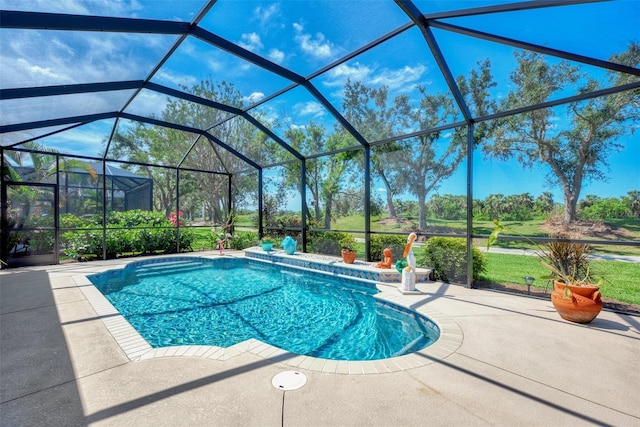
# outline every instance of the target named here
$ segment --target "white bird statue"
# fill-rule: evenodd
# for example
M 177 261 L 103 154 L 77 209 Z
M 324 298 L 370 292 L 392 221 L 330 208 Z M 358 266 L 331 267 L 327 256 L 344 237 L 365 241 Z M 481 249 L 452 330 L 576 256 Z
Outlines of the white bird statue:
M 412 293 L 416 292 L 415 286 L 416 278 L 416 259 L 412 249 L 412 246 L 417 237 L 416 233 L 410 233 L 407 239 L 407 243 L 404 250 L 404 258 L 406 259 L 407 265 L 402 271 L 401 284 L 398 289 L 403 293 Z
M 407 266 L 404 270 L 408 269 L 411 271 L 416 272 L 416 259 L 412 249 L 412 246 L 417 237 L 416 233 L 410 233 L 407 239 L 407 243 L 404 250 L 404 256 L 407 261 Z

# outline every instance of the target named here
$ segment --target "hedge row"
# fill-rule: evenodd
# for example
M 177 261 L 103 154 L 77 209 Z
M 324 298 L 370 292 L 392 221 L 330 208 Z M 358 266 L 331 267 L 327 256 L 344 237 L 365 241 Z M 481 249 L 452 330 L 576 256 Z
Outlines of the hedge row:
M 125 254 L 140 254 L 175 253 L 177 246 L 177 235 L 175 225 L 161 213 L 137 210 L 122 212 L 112 212 L 107 216 L 106 249 L 107 258 L 113 258 Z M 77 259 L 94 257 L 101 258 L 104 250 L 103 243 L 102 217 L 96 216 L 85 218 L 66 214 L 61 216 L 61 228 L 75 228 L 76 230 L 66 232 L 61 235 L 61 241 L 65 253 L 68 257 Z M 191 245 L 194 239 L 194 232 L 188 229 L 180 228 L 180 252 L 192 250 Z

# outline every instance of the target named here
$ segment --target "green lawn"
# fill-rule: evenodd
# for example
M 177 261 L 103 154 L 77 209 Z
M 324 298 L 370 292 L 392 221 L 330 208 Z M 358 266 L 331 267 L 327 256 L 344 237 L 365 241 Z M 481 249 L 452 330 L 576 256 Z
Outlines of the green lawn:
M 533 220 L 529 221 L 506 221 L 502 223 L 513 231 L 509 234 L 533 237 L 548 237 L 547 233 L 541 230 L 542 220 Z M 428 226 L 440 231 L 448 231 L 452 233 L 458 233 L 466 231 L 466 221 L 460 220 L 445 220 L 429 218 L 427 222 Z M 333 222 L 332 228 L 342 230 L 364 230 L 364 219 L 362 215 L 351 215 L 339 218 Z M 608 223 L 612 226 L 625 229 L 629 240 L 640 240 L 640 220 L 626 219 L 622 220 L 612 220 Z M 595 245 L 593 249 L 595 253 L 625 255 L 640 255 L 640 247 L 605 245 Z M 380 216 L 373 216 L 371 228 L 374 231 L 401 232 L 412 224 L 410 223 L 380 224 Z M 534 245 L 525 241 L 512 241 L 500 240 L 493 246 L 514 249 L 531 248 L 535 249 Z M 474 234 L 490 234 L 494 227 L 493 221 L 474 221 Z M 481 247 L 486 245 L 486 239 L 476 239 L 475 244 Z M 355 237 L 362 237 L 363 235 L 354 232 Z M 415 224 L 416 218 L 411 220 Z
M 592 261 L 592 268 L 598 275 L 604 277 L 604 282 L 601 286 L 601 291 L 604 296 L 618 301 L 640 305 L 640 264 L 617 261 Z M 547 281 L 539 278 L 549 273 L 540 263 L 537 257 L 529 256 L 493 253 L 485 253 L 488 263 L 488 270 L 480 279 L 492 283 L 509 283 L 524 284 L 523 276 L 529 275 L 536 278 L 533 286 L 544 288 Z
M 600 275 L 604 277 L 604 282 L 601 287 L 604 296 L 618 301 L 640 305 L 640 264 L 614 261 L 592 261 L 592 268 Z M 488 271 L 480 280 L 495 283 L 509 283 L 524 284 L 523 276 L 528 275 L 536 277 L 534 286 L 544 288 L 547 281 L 539 278 L 548 273 L 535 256 L 503 254 L 489 252 L 485 254 L 488 262 Z M 527 221 L 523 222 L 510 222 L 506 223 L 515 233 L 531 236 L 547 236 L 539 228 L 543 221 Z M 334 229 L 347 230 L 362 230 L 365 222 L 360 214 L 340 218 L 332 224 Z M 194 250 L 213 249 L 210 237 L 212 228 L 205 228 L 193 228 L 197 238 L 192 246 Z M 615 246 L 595 247 L 597 253 L 611 253 L 623 255 L 640 255 L 640 248 L 634 248 Z M 445 227 L 454 230 L 463 230 L 467 227 L 465 221 L 449 221 L 428 219 L 430 226 Z M 623 227 L 640 240 L 640 221 L 620 220 L 615 224 L 619 227 Z M 401 231 L 407 224 L 380 225 L 377 221 L 381 218 L 373 217 L 372 229 L 380 231 Z M 493 223 L 489 221 L 474 222 L 476 233 L 489 233 L 493 228 Z M 494 246 L 513 248 L 520 248 L 532 246 L 524 242 L 500 242 Z M 358 259 L 364 259 L 364 243 L 357 243 Z M 247 216 L 238 222 L 250 224 L 250 218 Z M 483 246 L 485 242 L 477 238 L 475 246 Z M 364 234 L 353 233 L 358 238 Z
M 640 305 L 640 264 L 615 261 L 592 261 L 592 269 L 605 279 L 601 289 L 604 296 L 618 301 Z M 539 278 L 548 274 L 547 270 L 541 266 L 537 257 L 494 253 L 488 252 L 487 256 L 489 267 L 482 280 L 494 283 L 509 283 L 524 284 L 523 276 L 528 275 L 538 278 L 533 284 L 544 289 L 546 281 Z M 534 221 L 508 222 L 502 223 L 513 230 L 514 235 L 547 237 L 546 233 L 540 229 L 543 221 L 535 220 Z M 595 253 L 626 255 L 640 255 L 640 247 L 634 247 L 597 245 L 593 247 Z M 363 218 L 360 214 L 337 219 L 333 225 L 334 229 L 349 230 L 363 230 Z M 611 220 L 609 224 L 626 230 L 626 236 L 640 241 L 640 220 Z M 427 222 L 430 227 L 447 228 L 454 232 L 466 229 L 466 221 L 448 221 L 428 218 Z M 380 217 L 372 217 L 372 230 L 397 232 L 410 225 L 406 223 L 396 224 L 379 224 Z M 489 234 L 493 229 L 494 225 L 492 221 L 474 221 L 474 232 L 480 234 Z M 520 241 L 500 241 L 494 246 L 508 248 L 536 248 L 531 243 Z M 481 247 L 486 246 L 486 239 L 476 239 L 475 245 Z M 364 259 L 363 246 L 358 252 L 359 258 Z
M 257 228 L 257 215 L 255 214 L 239 214 L 236 216 L 235 225 L 237 227 L 242 227 Z
M 194 251 L 215 249 L 215 242 L 212 237 L 211 227 L 193 227 L 189 229 L 195 234 L 195 238 L 191 245 Z

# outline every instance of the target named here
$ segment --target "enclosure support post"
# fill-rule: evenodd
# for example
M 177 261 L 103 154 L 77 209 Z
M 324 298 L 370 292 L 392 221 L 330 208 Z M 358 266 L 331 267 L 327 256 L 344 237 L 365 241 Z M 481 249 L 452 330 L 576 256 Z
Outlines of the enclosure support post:
M 307 252 L 307 214 L 306 191 L 306 157 L 301 160 L 301 180 L 300 185 L 301 207 L 301 214 L 302 236 L 302 252 L 305 253 Z
M 258 171 L 258 236 L 260 240 L 263 236 L 263 172 L 261 168 Z
M 229 225 L 229 221 L 231 214 L 233 211 L 232 188 L 232 174 L 228 174 L 228 199 L 227 204 L 228 202 L 227 220 L 226 225 L 228 226 Z M 234 229 L 235 225 L 233 224 L 231 228 L 227 231 L 233 235 L 235 230 Z
M 473 210 L 473 161 L 474 139 L 474 127 L 473 123 L 467 124 L 467 201 L 466 218 L 467 224 L 466 231 L 467 253 L 467 287 L 471 288 L 473 284 Z
M 8 245 L 8 230 L 7 213 L 8 207 L 7 192 L 5 182 L 5 174 L 4 151 L 3 147 L 0 145 L 0 168 L 1 172 L 0 181 L 0 254 L 0 260 L 5 263 L 8 262 L 8 255 L 9 250 Z
M 107 183 L 106 176 L 107 178 L 106 167 L 106 161 L 102 159 L 102 184 L 103 192 L 102 215 L 103 231 L 102 235 L 103 253 L 103 260 L 107 260 L 106 232 L 107 228 L 107 224 L 106 220 L 107 216 Z M 111 193 L 111 199 L 113 202 L 113 193 Z
M 180 195 L 180 189 L 179 191 L 180 183 L 180 173 L 179 168 L 176 168 L 176 214 L 175 218 L 176 218 L 175 224 L 176 230 L 175 229 L 176 235 L 176 253 L 180 253 Z
M 364 161 L 364 193 L 365 239 L 365 259 L 367 262 L 371 261 L 370 256 L 370 236 L 371 228 L 370 221 L 371 219 L 370 215 L 371 199 L 370 201 L 371 193 L 371 181 L 370 160 L 371 148 L 368 144 L 364 149 L 365 156 Z
M 54 195 L 54 262 L 56 265 L 59 264 L 60 259 L 59 255 L 60 247 L 60 224 L 59 217 L 60 213 L 59 200 L 60 176 L 60 156 L 56 154 L 56 183 Z M 65 171 L 65 186 L 69 185 L 68 184 L 68 177 Z M 66 189 L 65 187 L 65 195 L 67 195 Z M 68 211 L 68 204 L 67 206 L 67 213 Z

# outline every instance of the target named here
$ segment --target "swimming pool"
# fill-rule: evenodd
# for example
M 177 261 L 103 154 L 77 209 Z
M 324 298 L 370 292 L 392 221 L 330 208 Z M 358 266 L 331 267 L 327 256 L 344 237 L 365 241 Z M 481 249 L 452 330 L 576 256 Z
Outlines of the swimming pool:
M 338 281 L 320 274 L 283 266 L 277 267 L 256 260 L 223 258 L 217 259 L 182 257 L 164 261 L 153 260 L 132 263 L 123 269 L 93 275 L 88 278 L 147 341 L 155 348 L 178 345 L 211 345 L 226 347 L 254 338 L 293 353 L 334 360 L 373 360 L 402 355 L 417 351 L 435 342 L 440 334 L 439 328 L 429 318 L 372 297 L 377 291 L 372 283 L 346 279 Z

